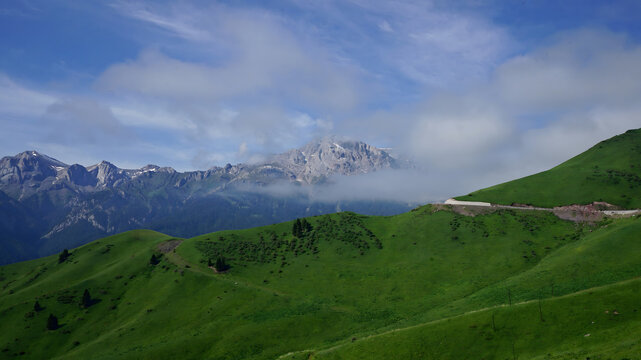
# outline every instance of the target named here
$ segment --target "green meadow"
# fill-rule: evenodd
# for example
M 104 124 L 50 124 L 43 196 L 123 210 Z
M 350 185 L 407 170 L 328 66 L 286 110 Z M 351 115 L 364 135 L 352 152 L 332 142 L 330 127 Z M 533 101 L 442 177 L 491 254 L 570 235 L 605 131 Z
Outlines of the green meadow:
M 520 358 L 602 352 L 614 346 L 623 355 L 625 347 L 638 332 L 634 306 L 641 306 L 636 279 L 641 273 L 640 242 L 641 218 L 610 220 L 597 224 L 578 224 L 562 220 L 547 212 L 504 210 L 470 217 L 429 205 L 398 216 L 372 217 L 343 213 L 307 218 L 312 228 L 294 238 L 292 222 L 240 231 L 225 231 L 182 240 L 145 229 L 107 237 L 71 251 L 71 255 L 61 264 L 56 256 L 0 267 L 0 356 L 4 358 L 119 359 L 205 358 L 210 359 L 273 359 L 281 356 L 293 358 L 369 358 L 375 354 L 389 358 L 393 353 L 402 358 L 463 358 L 479 353 L 488 358 L 502 357 L 514 342 Z M 583 339 L 555 342 L 569 333 L 597 331 L 603 335 L 589 339 L 594 346 L 585 349 Z M 231 268 L 219 274 L 208 266 L 211 258 L 223 254 Z M 568 324 L 574 321 L 583 324 L 589 316 L 598 316 L 598 330 Z M 610 327 L 605 327 L 603 310 L 619 310 Z M 47 330 L 47 319 L 52 313 L 60 323 L 59 329 Z M 93 304 L 88 307 L 81 306 L 84 289 L 90 292 Z M 547 334 L 540 346 L 527 339 L 540 332 Z M 489 318 L 494 314 L 496 331 L 488 332 Z M 538 302 L 541 298 L 544 322 L 539 323 Z M 160 260 L 155 265 L 150 262 L 152 255 Z M 34 311 L 36 300 L 43 309 Z
M 641 216 L 587 222 L 564 221 L 547 211 L 495 209 L 464 209 L 441 205 L 425 205 L 400 215 L 384 217 L 341 212 L 245 230 L 216 232 L 184 240 L 149 230 L 131 231 L 101 239 L 59 255 L 0 267 L 0 359 L 324 359 L 641 359 Z M 636 207 L 640 198 L 631 176 L 604 178 L 593 174 L 611 174 L 608 169 L 638 170 L 633 144 L 638 144 L 638 129 L 607 141 L 548 172 L 478 192 L 462 199 L 512 203 L 507 200 L 544 206 L 602 200 L 625 207 Z M 567 176 L 554 187 L 545 182 L 556 176 Z M 577 191 L 561 191 L 574 181 Z M 629 165 L 614 160 L 627 159 Z

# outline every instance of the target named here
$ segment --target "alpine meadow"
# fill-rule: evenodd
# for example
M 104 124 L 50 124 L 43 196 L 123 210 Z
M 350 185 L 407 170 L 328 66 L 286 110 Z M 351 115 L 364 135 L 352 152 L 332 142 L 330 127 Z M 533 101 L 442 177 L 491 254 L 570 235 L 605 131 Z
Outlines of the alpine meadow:
M 0 3 L 0 360 L 397 360 L 641 360 L 641 1 L 354 0 L 282 1 L 182 0 L 13 0 Z
M 641 238 L 641 216 L 603 216 L 597 221 L 568 221 L 544 210 L 433 204 L 394 216 L 365 216 L 350 212 L 322 215 L 247 230 L 214 232 L 185 240 L 149 230 L 134 230 L 95 241 L 62 254 L 0 267 L 2 330 L 3 336 L 2 354 L 27 358 L 95 359 L 184 358 L 239 359 L 462 358 L 612 359 L 637 358 L 641 336 Z M 641 131 L 634 130 L 614 138 L 544 174 L 555 174 L 555 169 L 574 168 L 573 174 L 591 174 L 597 163 L 589 160 L 611 156 L 632 161 L 601 165 L 605 175 L 638 165 Z M 610 192 L 633 198 L 637 190 L 626 181 L 608 182 Z M 585 193 L 584 203 L 600 200 L 601 193 Z M 59 321 L 57 329 L 46 329 L 50 314 Z M 552 196 L 545 192 L 521 193 L 521 197 Z M 90 293 L 90 303 L 83 299 L 84 291 Z

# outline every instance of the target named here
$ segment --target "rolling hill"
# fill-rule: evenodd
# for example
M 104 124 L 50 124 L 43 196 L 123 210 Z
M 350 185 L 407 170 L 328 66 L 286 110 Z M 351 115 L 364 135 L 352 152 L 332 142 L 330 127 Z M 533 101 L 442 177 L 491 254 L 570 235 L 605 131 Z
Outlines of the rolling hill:
M 53 359 L 385 359 L 641 359 L 641 216 L 603 219 L 596 222 L 574 222 L 560 219 L 549 211 L 452 206 L 435 203 L 395 216 L 363 216 L 348 211 L 242 230 L 226 230 L 184 239 L 149 230 L 134 230 L 97 240 L 65 253 L 0 267 L 0 358 Z M 605 142 L 587 152 L 594 159 L 613 155 L 613 149 L 626 149 Z M 224 261 L 230 268 L 217 270 L 210 265 Z M 633 130 L 614 143 L 628 143 Z
M 472 201 L 480 201 L 508 205 L 513 203 L 528 204 L 541 207 L 550 207 L 574 204 L 588 204 L 594 202 L 605 202 L 627 209 L 641 208 L 641 129 L 635 129 L 601 142 L 583 153 L 549 170 L 519 179 L 476 191 L 468 195 L 456 197 L 457 200 Z
M 439 358 L 461 358 L 473 353 L 487 353 L 489 358 L 509 357 L 512 342 L 519 354 L 574 358 L 566 354 L 598 354 L 614 346 L 621 354 L 634 355 L 641 330 L 637 309 L 641 296 L 638 292 L 641 260 L 638 256 L 641 218 L 610 220 L 597 224 L 577 224 L 559 219 L 547 212 L 500 210 L 470 217 L 430 204 L 405 214 L 389 217 L 367 217 L 348 212 L 307 218 L 313 229 L 294 238 L 291 222 L 239 231 L 223 231 L 183 240 L 148 230 L 135 230 L 96 241 L 76 249 L 63 263 L 55 256 L 0 267 L 0 357 L 43 358 L 77 359 L 148 358 L 273 359 L 278 357 L 305 358 L 311 353 L 317 358 L 363 358 L 376 351 L 389 359 L 390 351 L 404 358 L 426 353 L 424 338 L 450 333 L 468 346 L 461 347 L 457 341 L 439 342 Z M 223 274 L 208 268 L 208 260 L 224 254 L 232 268 Z M 49 313 L 57 317 L 60 329 L 46 330 Z M 586 332 L 594 335 L 592 348 L 581 345 Z M 92 306 L 81 306 L 84 289 L 91 294 Z M 538 324 L 538 299 L 542 299 L 544 324 Z M 489 319 L 495 313 L 496 331 L 489 332 Z M 548 333 L 536 343 L 533 333 Z M 605 310 L 620 312 L 614 317 L 603 314 Z M 150 262 L 152 255 L 161 259 L 155 265 Z M 566 342 L 556 342 L 558 336 L 570 339 Z M 637 344 L 629 349 L 619 344 Z M 43 310 L 35 311 L 36 300 Z

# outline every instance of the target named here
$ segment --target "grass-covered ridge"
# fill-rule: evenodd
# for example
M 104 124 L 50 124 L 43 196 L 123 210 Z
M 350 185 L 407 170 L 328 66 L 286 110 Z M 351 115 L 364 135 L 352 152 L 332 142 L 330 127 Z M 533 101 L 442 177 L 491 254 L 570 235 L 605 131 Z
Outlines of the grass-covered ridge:
M 630 209 L 641 208 L 641 129 L 636 129 L 603 141 L 581 154 L 549 170 L 526 177 L 473 192 L 469 195 L 457 197 L 458 200 L 489 202 L 508 205 L 514 203 L 529 204 L 542 207 L 550 207 L 574 204 L 587 204 L 596 201 L 602 201 Z
M 549 211 L 483 208 L 473 217 L 445 205 L 429 205 L 391 217 L 364 216 L 347 212 L 319 216 L 239 231 L 222 231 L 183 240 L 149 230 L 132 231 L 101 239 L 63 254 L 0 267 L 0 358 L 50 359 L 387 359 L 392 358 L 415 359 L 641 359 L 641 236 L 641 217 L 602 220 L 598 223 L 578 223 L 562 220 Z M 548 172 L 502 185 L 475 193 L 470 199 L 505 203 L 520 202 L 543 206 L 604 201 L 624 207 L 639 207 L 637 179 L 641 149 L 639 129 L 606 141 Z M 479 194 L 503 196 L 502 191 L 509 194 L 502 198 L 481 198 Z M 570 191 L 565 188 L 567 184 L 581 184 Z
M 547 304 L 584 289 L 616 283 L 641 275 L 638 237 L 641 219 L 626 219 L 598 225 L 580 224 L 564 221 L 547 212 L 503 210 L 470 217 L 426 205 L 408 213 L 390 217 L 372 217 L 343 213 L 307 218 L 303 231 L 295 231 L 295 221 L 240 231 L 224 231 L 183 240 L 150 231 L 134 231 L 106 238 L 73 250 L 62 264 L 57 256 L 0 267 L 0 358 L 100 359 L 180 358 L 209 359 L 273 359 L 289 353 L 296 358 L 308 350 L 320 358 L 334 353 L 326 350 L 342 344 L 357 344 L 366 337 L 408 327 L 446 333 L 485 326 L 472 311 L 541 299 Z M 231 267 L 226 273 L 214 273 L 207 260 L 223 255 Z M 441 346 L 445 358 L 460 358 L 454 343 Z M 495 316 L 514 332 L 529 331 L 505 320 L 508 313 L 500 313 Z M 390 341 L 379 346 L 413 351 L 410 343 Z M 488 354 L 504 354 L 480 341 L 470 337 L 470 341 Z M 349 346 L 331 356 L 363 358 Z M 61 326 L 58 330 L 46 330 L 49 313 L 57 317 Z M 509 341 L 505 331 L 491 335 L 500 345 Z M 449 330 L 430 326 L 445 323 L 452 317 L 458 318 Z M 90 291 L 92 303 L 87 307 L 82 305 L 84 289 Z M 624 338 L 612 336 L 602 343 L 609 346 Z M 36 300 L 43 309 L 35 311 Z M 568 327 L 560 319 L 557 326 Z

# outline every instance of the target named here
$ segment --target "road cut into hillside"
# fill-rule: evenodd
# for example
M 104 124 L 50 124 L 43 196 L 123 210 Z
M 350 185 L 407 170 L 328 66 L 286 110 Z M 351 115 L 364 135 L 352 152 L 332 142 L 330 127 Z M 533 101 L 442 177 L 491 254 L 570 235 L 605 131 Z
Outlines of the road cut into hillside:
M 444 202 L 445 205 L 450 205 L 454 207 L 475 207 L 501 209 L 529 210 L 550 211 L 562 219 L 574 221 L 600 221 L 604 216 L 613 217 L 628 217 L 641 215 L 641 209 L 625 210 L 614 210 L 610 209 L 606 210 L 601 209 L 598 205 L 604 205 L 601 203 L 596 203 L 584 205 L 580 205 L 576 204 L 551 208 L 545 208 L 519 204 L 507 205 L 494 204 L 487 202 L 462 201 L 451 198 Z M 611 204 L 605 204 L 613 207 Z

